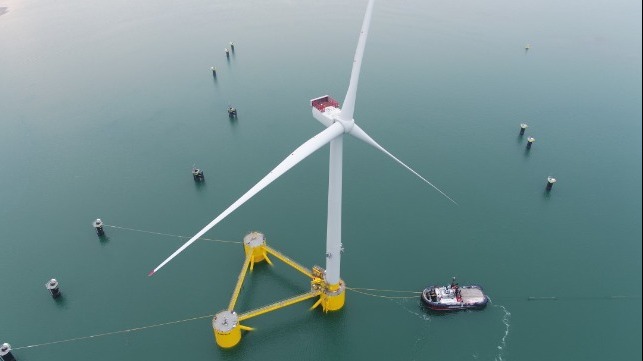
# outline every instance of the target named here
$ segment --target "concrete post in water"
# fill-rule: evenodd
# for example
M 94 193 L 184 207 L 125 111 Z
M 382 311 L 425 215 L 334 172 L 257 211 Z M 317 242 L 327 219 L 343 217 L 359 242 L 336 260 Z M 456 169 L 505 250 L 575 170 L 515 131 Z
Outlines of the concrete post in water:
M 7 343 L 3 343 L 0 347 L 0 360 L 5 361 L 16 361 L 15 357 L 12 354 L 11 349 L 11 345 Z
M 531 149 L 532 144 L 535 142 L 535 138 L 531 137 L 528 137 L 527 142 L 526 148 L 529 149 Z
M 195 181 L 200 182 L 200 181 L 204 181 L 204 171 L 198 168 L 193 168 L 192 171 L 193 177 Z
M 59 288 L 59 284 L 57 280 L 52 278 L 50 281 L 45 284 L 45 287 L 50 291 L 51 295 L 54 299 L 60 297 L 61 293 Z
M 524 135 L 525 130 L 529 127 L 528 126 L 526 123 L 521 123 L 520 126 L 520 133 L 518 134 L 523 135 Z
M 551 190 L 553 186 L 556 181 L 557 180 L 553 177 L 549 176 L 547 179 L 547 181 L 546 190 L 549 191 Z
M 100 237 L 105 235 L 105 233 L 103 227 L 103 223 L 101 219 L 99 218 L 95 220 L 92 225 L 96 230 L 98 236 Z

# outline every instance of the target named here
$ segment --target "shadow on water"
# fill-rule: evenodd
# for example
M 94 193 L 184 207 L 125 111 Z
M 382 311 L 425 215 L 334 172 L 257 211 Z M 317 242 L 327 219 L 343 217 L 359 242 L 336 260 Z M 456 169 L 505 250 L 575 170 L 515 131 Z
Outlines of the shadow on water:
M 543 192 L 543 199 L 549 199 L 551 196 L 551 190 L 546 188 L 545 189 Z
M 421 301 L 419 301 L 419 308 L 424 312 L 430 317 L 455 317 L 456 315 L 470 313 L 474 313 L 484 311 L 484 309 L 469 309 L 457 310 L 439 311 L 433 310 L 423 305 Z
M 232 127 L 235 128 L 238 126 L 238 120 L 236 116 L 234 117 L 230 117 L 230 119 L 229 120 Z
M 106 235 L 100 235 L 99 237 L 98 235 L 100 245 L 102 246 L 106 246 L 109 243 L 110 239 L 111 238 Z
M 519 144 L 523 142 L 524 135 L 519 133 L 517 137 L 517 143 Z
M 206 187 L 206 181 L 207 180 L 203 179 L 199 181 L 196 180 L 194 181 L 195 187 L 196 190 L 200 192 L 205 191 Z
M 55 302 L 57 307 L 65 309 L 67 308 L 67 302 L 64 294 L 61 290 L 60 296 L 54 299 L 54 303 Z
M 251 272 L 249 269 L 246 275 L 247 282 L 242 286 L 242 290 L 247 289 L 244 293 L 248 298 L 252 298 L 253 292 L 258 284 L 265 282 L 276 280 L 279 284 L 290 292 L 283 294 L 281 298 L 285 298 L 300 294 L 308 291 L 310 280 L 306 278 L 297 274 L 295 270 L 289 270 L 284 267 L 285 265 L 279 260 L 275 260 L 275 257 L 271 257 L 274 266 L 271 266 L 264 261 L 255 264 L 254 268 Z M 281 273 L 282 269 L 289 273 L 292 271 L 293 276 L 289 277 Z M 275 267 L 279 267 L 281 269 L 275 269 Z M 298 277 L 296 281 L 293 277 Z

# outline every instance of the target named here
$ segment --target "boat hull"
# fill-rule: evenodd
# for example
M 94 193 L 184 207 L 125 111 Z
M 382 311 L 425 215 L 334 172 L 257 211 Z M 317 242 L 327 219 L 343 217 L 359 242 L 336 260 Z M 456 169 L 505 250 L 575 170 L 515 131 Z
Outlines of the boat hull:
M 476 285 L 462 286 L 456 289 L 449 286 L 432 286 L 425 288 L 421 295 L 421 299 L 424 305 L 429 309 L 433 311 L 444 312 L 464 310 L 480 310 L 485 308 L 489 302 L 489 298 L 484 293 L 481 286 Z

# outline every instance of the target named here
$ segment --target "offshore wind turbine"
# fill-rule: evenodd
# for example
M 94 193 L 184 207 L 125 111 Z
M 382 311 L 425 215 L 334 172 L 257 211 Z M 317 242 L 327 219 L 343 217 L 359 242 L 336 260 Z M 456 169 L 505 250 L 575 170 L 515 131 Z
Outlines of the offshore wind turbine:
M 354 122 L 354 111 L 361 65 L 373 10 L 374 0 L 369 0 L 353 62 L 349 86 L 342 106 L 328 95 L 311 100 L 313 117 L 323 124 L 326 128 L 296 149 L 262 179 L 243 195 L 150 272 L 150 277 L 226 217 L 247 201 L 297 164 L 326 144 L 330 144 L 326 250 L 326 268 L 322 281 L 324 285 L 320 300 L 323 304 L 325 311 L 334 311 L 343 307 L 345 296 L 345 286 L 340 278 L 340 267 L 342 244 L 341 240 L 342 198 L 343 138 L 348 134 L 372 146 L 387 155 L 399 164 L 428 184 L 453 203 L 458 204 L 434 185 L 385 149 L 374 140 L 360 127 Z M 231 305 L 236 301 L 237 289 Z M 244 280 L 240 277 L 240 283 Z

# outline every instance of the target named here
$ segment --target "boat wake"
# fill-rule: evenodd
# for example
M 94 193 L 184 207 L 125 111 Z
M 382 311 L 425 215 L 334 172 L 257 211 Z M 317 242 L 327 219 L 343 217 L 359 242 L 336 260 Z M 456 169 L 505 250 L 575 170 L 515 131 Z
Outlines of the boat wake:
M 409 303 L 409 300 L 402 300 L 396 299 L 398 300 L 390 300 L 399 306 L 407 312 L 411 314 L 424 321 L 430 322 L 431 320 L 430 316 L 425 312 L 421 309 L 421 305 L 416 300 L 410 301 L 415 307 L 412 309 L 408 307 L 410 306 L 404 305 Z
M 391 299 L 392 302 L 421 321 L 422 323 L 416 334 L 417 335 L 412 347 L 410 349 L 409 360 L 412 361 L 424 360 L 426 355 L 425 350 L 429 342 L 430 336 L 429 330 L 431 321 L 431 317 L 425 313 L 420 303 L 417 299 L 413 300 L 409 299 L 397 299 L 395 300 Z
M 504 352 L 506 345 L 506 341 L 509 334 L 510 324 L 509 319 L 510 321 L 511 313 L 502 305 L 494 305 L 494 306 L 502 309 L 504 313 L 502 321 L 505 326 L 505 331 L 500 343 L 497 347 L 498 353 L 494 359 L 494 361 L 504 361 L 503 354 L 504 356 Z
M 427 346 L 430 336 L 429 330 L 432 319 L 430 315 L 426 313 L 421 304 L 415 300 L 405 299 L 393 299 L 389 300 L 418 319 L 425 322 L 421 330 L 418 334 L 411 351 L 410 360 L 423 359 L 424 351 Z M 504 326 L 504 331 L 499 343 L 496 347 L 496 354 L 493 358 L 494 361 L 506 361 L 505 354 L 510 328 L 510 322 L 511 314 L 505 306 L 494 304 L 490 301 L 494 308 L 501 309 L 503 314 L 501 320 Z M 479 354 L 474 352 L 471 356 L 473 360 L 477 360 L 481 358 Z

